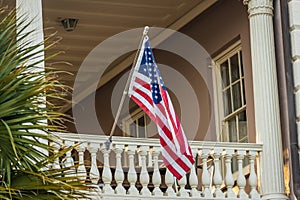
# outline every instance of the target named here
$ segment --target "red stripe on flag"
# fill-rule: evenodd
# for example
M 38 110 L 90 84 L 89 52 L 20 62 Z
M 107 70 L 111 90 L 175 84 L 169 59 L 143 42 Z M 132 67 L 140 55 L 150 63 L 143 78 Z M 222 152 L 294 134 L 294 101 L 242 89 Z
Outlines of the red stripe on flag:
M 172 103 L 170 106 L 169 102 L 168 94 L 166 90 L 163 90 L 161 87 L 161 92 L 162 98 L 164 102 L 165 106 L 165 109 L 167 113 L 170 118 L 171 124 L 172 122 L 172 126 L 174 129 L 176 133 L 178 129 L 178 127 L 176 123 L 175 125 L 175 121 L 172 114 L 171 115 L 170 107 L 171 105 L 172 107 Z M 176 112 L 175 115 L 176 117 Z
M 173 169 L 173 166 L 169 163 L 167 159 L 163 157 L 164 158 L 162 158 L 164 162 L 166 165 L 166 166 L 168 169 L 178 180 L 182 178 L 183 175 L 179 173 L 178 172 L 174 167 Z
M 146 88 L 147 90 L 151 91 L 150 84 L 137 77 L 135 78 L 135 82 Z
M 160 142 L 163 142 L 162 146 L 163 146 L 170 156 L 183 170 L 187 172 L 188 171 L 190 170 L 190 167 L 187 165 L 186 164 L 176 153 L 177 152 L 173 152 L 171 148 L 170 150 L 170 147 L 166 144 L 164 140 Z M 182 156 L 186 156 L 185 157 L 187 156 L 183 154 Z M 172 166 L 172 163 L 171 164 Z
M 149 96 L 148 94 L 147 94 L 143 91 L 138 88 L 137 89 L 134 85 L 133 89 L 135 92 L 142 96 L 145 100 L 149 102 L 149 104 L 153 105 L 153 101 L 152 100 Z M 134 97 L 134 94 L 133 95 Z
M 176 115 L 176 120 L 178 125 L 178 129 L 176 135 L 177 139 L 181 145 L 180 146 L 180 151 L 182 152 L 186 152 L 186 139 L 185 139 L 183 134 L 184 134 L 180 123 L 177 116 Z
M 173 137 L 171 132 L 168 128 L 162 121 L 158 116 L 156 116 L 156 120 L 157 126 L 159 126 L 167 137 L 168 137 L 170 141 L 173 141 Z
M 166 90 L 162 89 L 164 83 L 160 80 L 161 78 L 160 73 L 154 60 L 153 54 L 148 39 L 145 39 L 138 58 L 138 63 L 135 67 L 132 78 L 133 83 L 129 89 L 132 98 L 158 126 L 163 155 L 164 163 L 172 174 L 179 179 L 191 168 L 194 162 L 193 156 L 183 130 L 173 107 L 172 103 Z M 152 92 L 161 93 L 162 101 L 160 102 L 153 101 Z M 160 85 L 158 87 L 151 88 L 152 82 L 154 86 Z M 154 80 L 156 76 L 158 83 Z M 153 102 L 159 103 L 157 105 Z

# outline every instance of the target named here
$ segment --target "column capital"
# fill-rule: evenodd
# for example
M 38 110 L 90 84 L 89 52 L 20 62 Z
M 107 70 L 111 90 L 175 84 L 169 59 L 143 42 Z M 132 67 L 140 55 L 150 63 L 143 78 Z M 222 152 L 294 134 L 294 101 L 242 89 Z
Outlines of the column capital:
M 248 10 L 249 16 L 250 17 L 254 15 L 266 14 L 269 15 L 273 16 L 273 0 L 244 0 L 243 3 L 248 6 Z

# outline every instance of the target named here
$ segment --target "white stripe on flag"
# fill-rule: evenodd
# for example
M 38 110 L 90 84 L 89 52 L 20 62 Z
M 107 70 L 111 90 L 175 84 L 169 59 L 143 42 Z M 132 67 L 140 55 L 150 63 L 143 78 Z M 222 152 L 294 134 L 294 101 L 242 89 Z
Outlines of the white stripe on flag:
M 138 100 L 142 102 L 149 111 L 155 116 L 155 114 L 153 110 L 153 106 L 142 96 L 140 94 L 133 90 L 132 96 L 136 97 Z
M 173 161 L 173 158 L 168 154 L 169 153 L 165 150 L 162 151 L 162 156 L 168 161 L 170 165 L 172 165 L 173 168 L 177 170 L 176 171 L 180 174 L 186 174 L 185 170 L 179 165 L 178 164 L 174 159 Z
M 169 127 L 170 132 L 171 131 L 173 138 L 174 143 L 175 143 L 176 148 L 177 152 L 176 150 L 177 155 L 178 153 L 182 153 L 180 151 L 180 145 L 178 140 L 177 139 L 176 132 L 172 124 L 171 120 L 173 120 L 174 123 L 176 123 L 176 119 L 172 118 L 172 116 L 169 116 L 169 115 L 166 109 L 165 110 L 167 119 Z M 166 106 L 164 102 L 165 101 L 161 101 L 161 105 L 162 104 L 165 109 L 166 107 Z
M 140 73 L 136 73 L 135 76 L 136 77 L 137 77 L 142 80 L 146 83 L 150 82 L 150 81 L 149 77 L 146 76 Z
M 181 154 L 177 156 L 180 157 L 181 160 L 188 166 L 192 163 L 190 161 L 184 154 Z M 173 150 L 175 149 L 171 147 L 174 145 L 170 145 L 169 142 L 166 141 L 164 136 L 163 138 L 167 144 L 173 152 L 175 155 L 176 153 L 177 152 Z M 167 152 L 166 149 L 165 151 Z M 170 156 L 169 158 L 171 158 Z
M 145 95 L 149 96 L 150 100 L 151 99 L 151 95 L 152 95 L 150 90 L 149 90 L 143 86 L 138 83 L 134 83 L 133 86 L 134 88 L 134 86 L 138 89 L 140 89 L 143 93 L 144 91 Z

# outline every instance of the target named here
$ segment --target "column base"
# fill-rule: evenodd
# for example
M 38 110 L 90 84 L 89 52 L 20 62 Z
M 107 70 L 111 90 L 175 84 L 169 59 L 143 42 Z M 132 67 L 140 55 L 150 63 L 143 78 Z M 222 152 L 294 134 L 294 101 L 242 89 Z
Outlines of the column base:
M 262 196 L 262 200 L 288 200 L 288 198 L 285 194 L 281 193 L 272 193 L 268 194 L 263 194 Z

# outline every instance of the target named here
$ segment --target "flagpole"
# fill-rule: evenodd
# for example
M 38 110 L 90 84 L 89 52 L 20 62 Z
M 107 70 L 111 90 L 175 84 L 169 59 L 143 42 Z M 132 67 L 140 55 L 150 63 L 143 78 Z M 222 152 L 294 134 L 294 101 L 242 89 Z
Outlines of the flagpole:
M 136 64 L 137 60 L 139 54 L 145 37 L 146 37 L 150 27 L 146 26 L 144 28 L 142 37 L 139 44 L 137 52 L 134 59 L 132 67 L 130 71 L 129 76 L 126 83 L 122 96 L 120 102 L 113 125 L 111 129 L 111 131 L 109 137 L 105 143 L 104 143 L 107 150 L 111 149 L 110 148 L 110 144 L 112 143 L 112 137 L 114 133 L 118 120 L 120 116 L 121 111 L 128 91 L 127 91 L 129 86 L 134 69 Z

